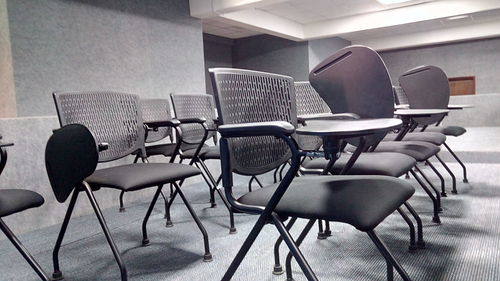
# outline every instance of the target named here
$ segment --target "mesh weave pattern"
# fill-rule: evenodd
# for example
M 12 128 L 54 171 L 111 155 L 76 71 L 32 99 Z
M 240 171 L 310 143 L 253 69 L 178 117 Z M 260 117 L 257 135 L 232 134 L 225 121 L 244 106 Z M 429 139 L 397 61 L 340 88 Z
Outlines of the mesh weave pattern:
M 325 113 L 331 112 L 328 106 L 321 97 L 316 91 L 310 84 L 309 82 L 294 82 L 297 105 L 297 112 L 299 116 L 303 115 Z M 317 150 L 321 147 L 322 143 L 322 138 L 315 136 L 297 135 L 296 137 L 299 147 L 304 150 L 309 150 L 313 151 Z
M 169 120 L 172 118 L 170 108 L 170 104 L 168 99 L 141 99 L 140 101 L 142 112 L 144 122 L 150 121 L 161 120 Z M 149 131 L 146 141 L 149 143 L 158 141 L 163 139 L 167 137 L 167 136 L 171 136 L 172 130 L 170 127 L 161 127 L 156 131 Z
M 109 144 L 109 148 L 99 153 L 99 161 L 103 162 L 115 160 L 128 155 L 142 148 L 144 144 L 144 130 L 142 120 L 142 114 L 139 107 L 139 97 L 136 95 L 121 93 L 102 91 L 95 91 L 93 92 L 76 92 L 54 93 L 54 97 L 61 126 L 77 123 L 86 126 L 93 134 L 97 143 L 105 142 Z
M 214 118 L 215 120 L 215 107 L 213 97 L 207 94 L 199 94 L 175 93 L 170 96 L 171 97 L 176 117 L 180 119 L 185 118 L 205 118 L 207 127 L 210 129 L 215 129 Z M 204 135 L 204 128 L 198 124 L 182 124 L 180 128 L 182 132 L 183 142 L 194 144 L 201 142 Z M 207 139 L 213 136 L 215 132 L 211 130 L 208 134 Z
M 217 106 L 222 124 L 234 124 L 272 121 L 287 121 L 297 127 L 295 96 L 292 77 L 284 76 L 260 72 L 234 69 L 212 69 L 211 72 L 213 84 L 216 89 Z M 246 175 L 260 174 L 274 169 L 289 159 L 291 155 L 288 147 L 283 141 L 270 136 L 257 137 L 233 138 L 229 140 L 232 167 L 234 172 Z
M 402 87 L 398 86 L 393 86 L 394 99 L 397 105 L 409 104 L 407 96 Z

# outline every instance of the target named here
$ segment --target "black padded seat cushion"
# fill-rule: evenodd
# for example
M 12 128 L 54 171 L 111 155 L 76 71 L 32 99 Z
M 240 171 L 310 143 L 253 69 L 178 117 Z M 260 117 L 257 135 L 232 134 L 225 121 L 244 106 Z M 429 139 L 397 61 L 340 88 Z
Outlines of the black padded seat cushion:
M 457 137 L 463 135 L 466 131 L 467 130 L 463 127 L 459 126 L 430 126 L 425 129 L 425 132 L 438 132 L 444 134 L 448 136 L 453 136 Z
M 375 152 L 371 153 L 362 153 L 347 174 L 354 175 L 382 175 L 396 177 L 400 177 L 411 169 L 416 163 L 415 159 L 405 154 L 389 152 Z M 307 160 L 301 165 L 306 169 L 323 170 L 329 161 L 323 158 L 316 158 L 308 161 Z M 335 163 L 332 170 L 333 174 L 338 174 L 346 164 L 349 159 L 352 155 L 344 153 Z
M 220 159 L 220 150 L 219 146 L 203 146 L 201 150 L 200 151 L 199 155 L 202 160 L 211 159 Z M 182 158 L 188 158 L 188 159 L 192 158 L 194 154 L 196 151 L 196 149 L 191 149 L 189 150 L 183 151 Z
M 446 141 L 446 137 L 443 133 L 437 132 L 411 132 L 413 133 L 409 133 L 404 136 L 403 141 L 422 141 L 431 143 L 437 145 L 441 145 Z M 384 141 L 394 141 L 397 135 L 398 134 L 388 134 L 384 139 Z
M 173 163 L 135 163 L 137 164 L 132 164 L 113 167 L 96 170 L 92 175 L 86 178 L 86 182 L 90 184 L 93 189 L 97 189 L 103 187 L 113 188 L 127 191 L 131 191 L 159 185 L 176 181 L 200 174 L 200 170 L 195 167 L 188 165 Z
M 279 203 L 275 210 L 280 215 L 310 219 L 314 218 L 332 221 L 347 223 L 362 231 L 368 231 L 373 229 L 388 216 L 412 196 L 415 190 L 410 184 L 397 178 L 382 176 L 304 176 L 294 180 Z M 277 187 L 277 183 L 246 194 L 238 199 L 239 203 L 252 205 L 265 206 Z
M 164 155 L 162 156 L 168 157 L 173 155 L 175 151 L 176 144 L 174 143 L 170 143 L 166 144 L 162 144 L 146 146 L 146 152 L 147 156 Z
M 0 217 L 3 217 L 32 208 L 38 207 L 44 204 L 44 198 L 39 194 L 35 192 L 29 190 L 15 189 L 2 189 L 0 192 Z
M 393 152 L 400 153 L 408 155 L 412 157 L 418 161 L 424 161 L 436 154 L 440 151 L 440 148 L 432 143 L 420 141 L 385 141 L 379 143 L 374 152 Z

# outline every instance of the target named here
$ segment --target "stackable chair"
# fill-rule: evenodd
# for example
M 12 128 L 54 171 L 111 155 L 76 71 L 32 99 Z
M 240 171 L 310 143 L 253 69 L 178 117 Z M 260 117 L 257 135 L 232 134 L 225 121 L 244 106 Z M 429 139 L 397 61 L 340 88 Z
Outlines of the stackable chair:
M 295 177 L 299 169 L 301 158 L 308 154 L 299 150 L 293 136 L 297 123 L 293 78 L 280 75 L 246 70 L 230 69 L 209 69 L 221 123 L 219 127 L 223 184 L 227 199 L 235 209 L 245 213 L 258 214 L 259 218 L 222 279 L 230 280 L 265 224 L 271 223 L 277 228 L 308 280 L 318 280 L 298 248 L 299 243 L 318 219 L 347 223 L 368 234 L 386 259 L 388 266 L 388 273 L 392 278 L 392 270 L 394 266 L 404 280 L 411 280 L 406 273 L 374 232 L 376 226 L 412 196 L 414 189 L 405 182 L 391 177 L 377 176 L 349 176 Z M 281 182 L 257 189 L 238 198 L 233 193 L 233 173 L 248 175 L 262 174 L 273 170 L 289 160 L 291 165 Z M 299 237 L 296 244 L 282 222 L 288 217 L 295 217 L 308 219 L 307 227 Z
M 443 70 L 439 67 L 426 65 L 418 67 L 408 71 L 400 76 L 399 81 L 404 93 L 407 97 L 410 108 L 429 108 L 444 109 L 448 108 L 449 97 L 450 93 L 448 78 Z M 465 128 L 458 126 L 439 126 L 442 121 L 447 115 L 444 114 L 433 118 L 420 118 L 417 120 L 421 127 L 421 133 L 424 134 L 438 133 L 450 136 L 458 137 L 466 132 Z M 463 172 L 463 182 L 468 183 L 466 167 L 446 142 L 442 143 L 462 168 Z M 451 192 L 456 193 L 456 188 Z
M 29 209 L 39 207 L 44 204 L 44 198 L 37 193 L 29 190 L 19 189 L 0 189 L 0 228 L 6 236 L 33 269 L 40 278 L 41 280 L 46 281 L 52 280 L 44 271 L 28 251 L 3 220 L 3 218 Z M 13 145 L 12 143 L 4 143 L 0 142 L 0 176 L 4 169 L 7 161 L 7 154 L 6 147 Z
M 176 118 L 182 122 L 179 128 L 182 134 L 182 142 L 180 146 L 179 154 L 181 162 L 186 159 L 191 160 L 190 165 L 194 164 L 203 171 L 202 175 L 209 188 L 211 208 L 216 206 L 215 197 L 215 193 L 217 193 L 230 213 L 230 234 L 236 233 L 236 229 L 234 223 L 234 216 L 231 207 L 222 193 L 218 188 L 218 185 L 222 176 L 215 178 L 204 161 L 211 160 L 220 160 L 220 150 L 217 144 L 217 128 L 215 112 L 215 107 L 212 95 L 204 94 L 172 93 L 171 98 Z M 184 119 L 199 120 L 199 124 L 184 124 Z M 210 146 L 205 143 L 209 139 L 213 139 L 215 146 Z
M 390 152 L 370 152 L 368 153 L 361 153 L 349 169 L 344 170 L 352 155 L 344 152 L 329 170 L 333 175 L 342 173 L 352 175 L 380 175 L 396 177 L 401 177 L 411 170 L 416 163 L 415 159 L 405 154 Z M 295 82 L 295 90 L 297 102 L 297 112 L 300 114 L 298 118 L 303 119 L 306 123 L 308 118 L 315 118 L 316 115 L 321 118 L 338 119 L 335 114 L 331 114 L 330 110 L 324 101 L 311 85 L 309 82 Z M 401 209 L 397 209 L 403 218 L 410 226 L 410 251 L 425 247 L 425 243 L 423 239 L 423 228 L 421 220 L 418 215 L 407 201 L 405 205 L 412 215 L 417 223 L 418 229 L 418 241 L 416 241 L 414 227 L 411 221 Z M 302 163 L 300 171 L 305 174 L 322 174 L 329 161 L 323 158 L 306 159 Z M 307 139 L 307 143 L 301 139 L 305 136 L 299 136 L 298 141 L 299 147 L 304 150 L 318 150 L 322 143 L 321 138 L 311 139 Z M 359 118 L 371 118 L 369 109 L 356 108 L 356 111 L 362 115 L 355 114 Z M 322 231 L 321 226 L 318 236 L 319 240 L 331 235 L 328 224 L 325 232 Z M 367 98 L 357 93 L 350 92 L 351 87 L 346 87 L 347 90 L 341 93 L 345 95 L 354 95 L 361 99 Z M 382 94 L 390 93 L 390 89 L 384 89 L 386 91 L 372 94 L 377 94 L 377 99 L 389 99 Z M 374 81 L 365 80 L 361 79 L 353 79 L 348 82 L 354 83 L 369 83 Z M 374 145 L 378 140 L 373 141 Z M 342 111 L 337 106 L 337 110 Z M 353 145 L 358 145 L 354 141 Z M 344 98 L 339 95 L 338 98 Z
M 210 261 L 212 257 L 210 252 L 207 232 L 181 190 L 177 182 L 200 174 L 200 170 L 192 166 L 175 163 L 136 163 L 95 170 L 97 163 L 123 158 L 138 150 L 144 154 L 144 129 L 138 95 L 103 91 L 79 92 L 53 93 L 60 123 L 64 127 L 56 131 L 49 140 L 46 149 L 46 162 L 47 172 L 58 202 L 64 202 L 71 194 L 71 199 L 53 252 L 54 268 L 53 279 L 61 279 L 58 254 L 74 207 L 80 191 L 85 191 L 99 220 L 120 269 L 122 280 L 127 280 L 126 268 L 114 243 L 94 196 L 94 191 L 104 188 L 110 188 L 128 192 L 150 188 L 157 188 L 142 223 L 143 245 L 148 245 L 147 223 L 164 185 L 172 183 L 202 233 L 205 247 L 204 261 Z M 176 120 L 162 121 L 174 128 L 181 123 Z
M 141 158 L 144 163 L 148 157 L 160 155 L 169 158 L 172 164 L 179 149 L 178 143 L 174 143 L 173 131 L 171 127 L 166 126 L 151 128 L 145 125 L 145 135 L 146 133 L 145 143 L 154 143 L 168 138 L 170 142 L 145 146 L 145 155 L 142 155 L 142 150 L 132 152 L 135 155 L 134 164 Z M 172 116 L 170 110 L 170 104 L 168 99 L 140 99 L 140 104 L 144 122 L 162 120 L 171 120 Z M 125 210 L 123 198 L 125 191 L 120 192 L 120 212 L 124 212 Z M 162 198 L 164 199 L 167 209 L 168 201 L 163 192 L 161 192 Z M 170 194 L 173 194 L 173 186 L 170 184 Z M 167 211 L 165 215 L 167 216 Z

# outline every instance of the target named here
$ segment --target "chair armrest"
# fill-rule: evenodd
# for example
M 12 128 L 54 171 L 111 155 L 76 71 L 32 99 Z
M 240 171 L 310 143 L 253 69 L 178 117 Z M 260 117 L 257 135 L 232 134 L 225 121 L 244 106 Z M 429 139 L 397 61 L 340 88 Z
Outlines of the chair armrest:
M 181 123 L 179 120 L 175 119 L 170 119 L 168 120 L 157 120 L 145 121 L 144 124 L 149 128 L 168 127 L 176 127 L 180 125 Z
M 285 135 L 289 136 L 295 132 L 295 127 L 288 122 L 282 121 L 272 121 L 268 122 L 256 122 L 252 123 L 232 124 L 223 125 L 219 126 L 219 131 L 222 137 L 230 138 L 235 137 L 262 136 L 280 136 Z
M 347 120 L 360 119 L 360 116 L 354 113 L 340 113 L 336 114 L 330 113 L 321 113 L 317 114 L 310 114 L 297 116 L 297 119 L 299 123 L 303 123 L 310 120 Z
M 0 142 L 0 147 L 5 147 L 12 146 L 15 144 L 13 143 L 8 143 Z
M 196 123 L 201 124 L 206 123 L 206 118 L 201 117 L 199 118 L 181 118 L 177 119 L 181 124 L 185 124 Z

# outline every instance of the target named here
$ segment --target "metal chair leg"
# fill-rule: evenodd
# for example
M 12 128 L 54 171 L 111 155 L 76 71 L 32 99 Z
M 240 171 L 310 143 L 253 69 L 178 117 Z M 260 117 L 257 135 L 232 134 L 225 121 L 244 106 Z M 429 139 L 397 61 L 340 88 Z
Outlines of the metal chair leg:
M 162 190 L 160 193 L 160 194 L 162 197 L 164 201 L 164 206 L 165 210 L 164 217 L 165 219 L 166 217 L 168 202 L 169 201 Z
M 126 210 L 124 206 L 124 202 L 123 197 L 125 193 L 126 192 L 122 190 L 119 197 L 120 205 L 119 212 L 125 212 Z
M 410 172 L 415 179 L 416 179 L 419 184 L 424 190 L 432 201 L 433 203 L 433 211 L 434 215 L 433 216 L 432 221 L 436 223 L 441 223 L 439 216 L 439 208 L 438 203 L 436 199 L 432 193 L 425 184 L 416 173 L 412 170 Z
M 445 181 L 442 175 L 441 174 L 430 161 L 426 160 L 427 165 L 428 165 L 439 178 L 441 182 L 441 196 L 443 197 L 447 197 L 447 194 L 445 188 Z
M 203 261 L 207 262 L 211 262 L 213 260 L 211 252 L 210 252 L 208 235 L 203 225 L 194 211 L 178 185 L 175 183 L 173 183 L 174 187 L 175 187 L 177 192 L 183 201 L 189 212 L 195 221 L 198 227 L 202 233 L 204 242 L 204 246 L 205 252 L 203 257 Z
M 415 228 L 412 221 L 410 219 L 406 214 L 401 208 L 397 208 L 397 210 L 398 212 L 408 225 L 409 226 L 410 234 L 410 241 L 409 252 L 415 252 L 417 249 L 416 241 L 415 236 Z
M 318 220 L 318 230 L 317 239 L 319 240 L 323 240 L 327 238 L 327 237 L 324 231 L 323 226 L 323 222 L 322 220 Z
M 148 238 L 147 229 L 147 223 L 156 203 L 158 198 L 161 193 L 162 195 L 162 189 L 163 185 L 159 185 L 155 193 L 148 209 L 143 220 L 142 227 L 142 232 L 143 236 L 142 245 L 145 246 L 149 245 L 150 242 Z
M 59 251 L 68 225 L 78 197 L 79 193 L 78 189 L 75 189 L 70 200 L 60 231 L 53 250 L 53 266 L 54 268 L 52 276 L 52 280 L 63 280 L 64 278 L 62 273 L 60 269 L 59 260 Z
M 435 156 L 441 164 L 446 170 L 450 175 L 452 179 L 452 192 L 453 194 L 457 194 L 458 193 L 456 187 L 456 178 L 454 174 L 451 170 L 440 157 L 436 154 Z
M 196 160 L 194 163 L 197 168 L 200 169 L 201 173 L 201 175 L 209 188 L 210 201 L 208 202 L 211 204 L 211 208 L 215 208 L 217 204 L 215 203 L 215 199 L 213 187 L 210 181 L 205 174 L 202 167 L 201 169 L 200 166 Z M 181 184 L 185 181 L 182 181 L 180 185 L 183 185 Z
M 368 235 L 389 264 L 391 268 L 390 270 L 391 272 L 394 267 L 404 281 L 412 281 L 406 272 L 399 263 L 394 257 L 383 242 L 376 234 L 374 230 L 372 230 L 367 232 Z M 388 266 L 388 274 L 389 272 L 389 265 Z
M 425 242 L 423 238 L 423 225 L 420 217 L 418 214 L 408 202 L 405 202 L 404 204 L 408 210 L 412 215 L 417 223 L 417 244 L 418 248 L 423 249 L 425 249 Z
M 0 228 L 2 231 L 16 248 L 37 274 L 43 281 L 50 281 L 51 279 L 43 270 L 33 257 L 24 246 L 21 242 L 8 227 L 3 221 L 4 220 L 0 219 Z
M 415 168 L 421 175 L 424 179 L 429 185 L 433 191 L 434 191 L 436 200 L 438 205 L 438 209 L 440 213 L 442 211 L 441 204 L 441 198 L 440 193 L 435 187 L 430 180 L 426 175 L 420 168 L 416 167 Z
M 273 270 L 273 274 L 276 275 L 280 275 L 284 273 L 282 266 L 280 262 L 280 257 L 279 248 L 283 240 L 283 236 L 279 236 L 274 246 L 274 256 L 275 262 Z M 286 226 L 287 231 L 289 231 L 293 226 L 297 219 L 296 217 L 292 217 Z
M 165 213 L 166 219 L 166 227 L 173 227 L 173 222 L 172 224 L 171 216 L 170 212 L 171 206 L 176 197 L 178 193 L 177 190 L 174 190 L 172 197 L 170 199 L 167 204 L 166 211 L 166 215 Z
M 461 166 L 463 170 L 463 181 L 464 183 L 468 183 L 467 174 L 466 166 L 464 164 L 459 158 L 453 151 L 446 143 L 443 143 L 446 148 L 455 159 Z
M 308 223 L 307 223 L 305 227 L 299 235 L 295 243 L 298 248 L 301 244 L 307 235 L 310 231 L 315 222 L 315 219 L 310 219 Z M 293 281 L 291 261 L 292 259 L 292 254 L 291 252 L 287 254 L 286 261 L 286 271 L 287 281 Z
M 128 280 L 126 267 L 114 242 L 101 211 L 97 202 L 94 196 L 90 187 L 84 181 L 84 189 L 98 219 L 102 229 L 105 235 L 109 245 L 112 251 L 116 261 L 120 269 L 121 279 L 122 281 L 126 281 Z

